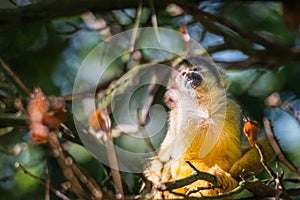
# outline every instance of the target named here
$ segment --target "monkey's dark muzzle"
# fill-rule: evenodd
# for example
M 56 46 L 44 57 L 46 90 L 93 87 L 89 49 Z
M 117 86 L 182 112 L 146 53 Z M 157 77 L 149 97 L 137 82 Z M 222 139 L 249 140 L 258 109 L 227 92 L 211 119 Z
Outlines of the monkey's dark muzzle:
M 196 71 L 191 71 L 187 72 L 183 74 L 184 80 L 184 85 L 188 88 L 195 88 L 201 84 L 202 80 L 203 80 L 201 75 Z

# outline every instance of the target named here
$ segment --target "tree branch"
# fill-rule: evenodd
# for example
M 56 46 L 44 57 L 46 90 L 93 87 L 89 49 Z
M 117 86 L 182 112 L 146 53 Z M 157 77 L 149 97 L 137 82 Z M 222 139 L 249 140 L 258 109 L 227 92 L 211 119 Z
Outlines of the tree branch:
M 216 187 L 220 187 L 219 186 L 217 182 L 216 177 L 208 173 L 204 172 L 202 172 L 197 169 L 188 161 L 186 161 L 189 166 L 195 170 L 195 173 L 194 173 L 189 176 L 185 178 L 170 182 L 167 182 L 163 184 L 160 188 L 157 188 L 161 191 L 170 191 L 179 188 L 183 187 L 192 183 L 198 180 L 205 180 L 211 183 Z
M 296 61 L 300 60 L 300 48 L 296 47 L 292 47 L 275 41 L 271 39 L 267 39 L 253 32 L 247 32 L 236 26 L 229 21 L 216 15 L 203 11 L 193 4 L 188 2 L 186 3 L 180 2 L 179 5 L 188 9 L 190 14 L 192 14 L 195 19 L 200 22 L 205 29 L 206 30 L 214 34 L 222 36 L 224 39 L 224 43 L 220 45 L 208 47 L 208 53 L 218 52 L 224 50 L 236 50 L 240 51 L 249 56 L 247 59 L 238 61 L 226 61 L 214 60 L 214 61 L 224 65 L 228 68 L 244 68 L 242 69 L 253 67 L 253 65 L 264 65 L 268 67 L 272 67 L 277 66 L 287 61 Z M 257 44 L 264 46 L 264 49 L 257 49 L 253 46 Z
M 131 1 L 115 0 L 108 1 L 102 0 L 71 0 L 73 1 L 65 0 L 64 1 L 58 0 L 43 0 L 33 4 L 28 5 L 23 7 L 9 8 L 0 9 L 0 25 L 7 25 L 18 22 L 21 23 L 26 23 L 36 21 L 46 20 L 56 18 L 69 16 L 79 14 L 90 10 L 93 11 L 97 11 L 106 12 L 119 9 L 136 8 L 140 2 L 140 0 L 129 0 Z M 166 0 L 162 1 L 156 0 L 152 0 L 154 4 L 159 5 L 163 7 L 168 4 L 177 1 L 171 0 Z M 149 2 L 145 0 L 145 5 L 148 6 Z

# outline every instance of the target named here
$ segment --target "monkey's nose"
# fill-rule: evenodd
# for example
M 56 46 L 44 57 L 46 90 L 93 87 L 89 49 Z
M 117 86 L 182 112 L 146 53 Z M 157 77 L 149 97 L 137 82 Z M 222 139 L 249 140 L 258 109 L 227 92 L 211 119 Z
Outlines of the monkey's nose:
M 190 87 L 195 88 L 201 84 L 202 80 L 203 80 L 201 74 L 200 76 L 199 72 L 195 71 L 187 71 L 189 72 L 182 73 L 182 75 L 184 78 L 184 82 L 185 86 L 189 88 Z

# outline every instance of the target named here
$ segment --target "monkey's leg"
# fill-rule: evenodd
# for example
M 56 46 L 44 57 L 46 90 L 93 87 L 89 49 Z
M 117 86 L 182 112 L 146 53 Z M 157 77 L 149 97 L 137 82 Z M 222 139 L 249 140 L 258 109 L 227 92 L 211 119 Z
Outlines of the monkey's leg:
M 262 159 L 259 154 L 257 148 L 253 147 L 247 151 L 239 160 L 235 162 L 233 166 L 231 167 L 230 172 L 231 176 L 235 178 L 236 180 L 240 180 L 240 177 L 246 176 L 246 177 L 252 174 L 256 174 L 262 170 L 263 169 L 263 165 L 261 163 L 261 159 Z M 263 159 L 264 163 L 268 163 L 274 159 L 275 155 L 275 153 L 272 147 L 269 142 L 267 137 L 262 137 L 258 142 L 261 149 L 263 155 Z

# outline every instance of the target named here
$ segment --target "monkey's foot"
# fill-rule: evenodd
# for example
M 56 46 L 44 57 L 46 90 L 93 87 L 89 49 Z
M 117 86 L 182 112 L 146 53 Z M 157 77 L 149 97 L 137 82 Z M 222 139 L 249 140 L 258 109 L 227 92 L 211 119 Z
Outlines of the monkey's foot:
M 229 173 L 226 172 L 217 165 L 216 165 L 209 169 L 208 173 L 209 173 L 215 176 L 217 180 L 218 185 L 221 187 L 221 191 L 222 193 L 227 192 L 233 189 L 238 185 L 237 181 L 233 178 L 232 177 Z

